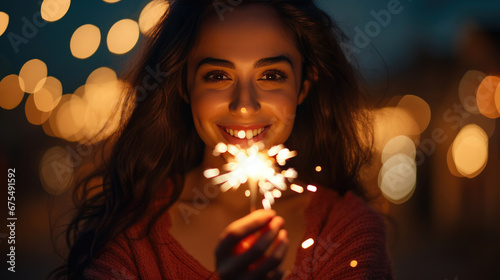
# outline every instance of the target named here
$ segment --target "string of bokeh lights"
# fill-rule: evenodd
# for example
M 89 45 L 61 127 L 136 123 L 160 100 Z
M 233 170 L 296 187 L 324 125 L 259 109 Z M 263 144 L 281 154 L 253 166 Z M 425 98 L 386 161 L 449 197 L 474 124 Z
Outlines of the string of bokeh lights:
M 99 136 L 105 137 L 111 134 L 117 127 L 119 113 L 116 109 L 120 94 L 126 85 L 124 81 L 120 80 L 113 69 L 106 67 L 95 69 L 88 77 L 85 84 L 76 89 L 73 93 L 63 94 L 63 83 L 55 77 L 48 76 L 49 68 L 46 63 L 38 59 L 31 59 L 22 66 L 18 74 L 6 75 L 0 82 L 0 107 L 9 111 L 19 106 L 27 93 L 25 105 L 26 120 L 33 125 L 41 125 L 46 135 L 86 145 L 91 144 L 96 140 L 97 133 L 106 128 Z M 381 167 L 378 173 L 378 186 L 386 199 L 397 204 L 407 201 L 415 191 L 417 172 L 420 138 L 427 129 L 431 120 L 431 109 L 426 101 L 414 95 L 396 96 L 386 107 L 374 111 L 375 129 L 375 149 L 381 156 Z M 463 76 L 458 89 L 458 95 L 462 106 L 470 116 L 458 130 L 452 143 L 449 147 L 446 161 L 451 174 L 458 177 L 474 178 L 482 172 L 487 164 L 489 139 L 495 130 L 495 121 L 500 115 L 500 77 L 487 75 L 478 71 L 469 71 Z M 168 2 L 160 0 L 153 0 L 143 8 L 137 21 L 130 19 L 122 19 L 113 24 L 106 36 L 106 44 L 109 52 L 118 55 L 127 53 L 134 48 L 138 41 L 141 33 L 146 36 L 168 8 Z M 46 151 L 40 164 L 40 178 L 46 191 L 53 194 L 63 193 L 71 183 L 75 166 L 68 166 L 67 158 L 72 151 L 58 146 Z M 69 45 L 72 55 L 79 59 L 86 59 L 92 56 L 103 42 L 101 29 L 92 24 L 86 24 L 79 27 L 73 32 Z M 41 17 L 48 22 L 56 22 L 65 16 L 71 5 L 71 0 L 44 0 L 40 5 Z M 0 37 L 7 30 L 9 23 L 9 14 L 0 11 Z M 65 166 L 64 173 L 54 167 L 54 162 Z M 103 0 L 104 2 L 115 3 L 121 0 Z M 316 166 L 316 171 L 321 173 L 321 166 Z

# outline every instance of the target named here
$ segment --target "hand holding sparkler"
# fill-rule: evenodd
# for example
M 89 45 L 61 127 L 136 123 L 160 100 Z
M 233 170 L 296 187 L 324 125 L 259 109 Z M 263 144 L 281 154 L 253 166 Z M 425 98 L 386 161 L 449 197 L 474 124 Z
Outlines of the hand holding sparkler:
M 283 229 L 284 221 L 281 217 L 276 216 L 276 212 L 267 210 L 257 210 L 242 218 L 232 223 L 226 228 L 222 234 L 222 239 L 218 246 L 216 251 L 217 269 L 220 279 L 276 279 L 281 279 L 283 274 L 279 267 L 281 260 L 285 257 L 288 245 L 288 241 L 287 232 Z M 245 246 L 239 250 L 241 244 L 245 244 Z

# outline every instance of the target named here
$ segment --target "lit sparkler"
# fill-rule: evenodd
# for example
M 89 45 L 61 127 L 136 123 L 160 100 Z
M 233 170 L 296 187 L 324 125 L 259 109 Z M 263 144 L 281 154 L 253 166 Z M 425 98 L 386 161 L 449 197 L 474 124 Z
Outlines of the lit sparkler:
M 259 191 L 263 196 L 262 205 L 264 209 L 270 209 L 276 198 L 281 197 L 281 192 L 286 190 L 287 186 L 286 181 L 292 182 L 298 175 L 294 168 L 289 168 L 281 172 L 276 172 L 275 167 L 275 163 L 281 166 L 285 165 L 287 160 L 297 155 L 296 152 L 288 149 L 282 145 L 278 145 L 271 148 L 265 154 L 263 144 L 259 142 L 246 149 L 241 149 L 236 146 L 222 143 L 217 144 L 214 151 L 214 157 L 227 152 L 232 155 L 226 164 L 221 169 L 226 172 L 222 174 L 218 168 L 204 170 L 204 177 L 211 178 L 213 183 L 220 186 L 221 191 L 225 192 L 231 189 L 236 189 L 242 184 L 248 183 L 250 192 L 251 206 L 251 211 L 255 211 L 257 196 L 257 186 Z M 297 191 L 298 188 L 292 190 Z

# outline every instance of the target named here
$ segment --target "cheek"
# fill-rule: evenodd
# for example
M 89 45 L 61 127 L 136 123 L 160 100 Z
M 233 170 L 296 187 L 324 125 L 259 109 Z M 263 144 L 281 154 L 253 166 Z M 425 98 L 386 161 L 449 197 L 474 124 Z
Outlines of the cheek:
M 269 135 L 274 138 L 275 138 L 277 142 L 285 142 L 289 136 L 293 128 L 294 123 L 297 104 L 296 96 L 282 96 L 281 98 L 277 98 L 272 102 L 268 103 L 268 109 L 271 114 L 274 121 L 275 126 L 273 132 L 271 132 L 275 135 Z
M 224 98 L 219 95 L 215 94 L 203 93 L 205 94 L 191 94 L 190 99 L 191 108 L 193 116 L 193 120 L 196 128 L 199 135 L 205 143 L 211 145 L 212 140 L 216 135 L 216 131 L 217 127 L 214 125 L 214 121 L 218 120 L 226 113 L 227 109 L 227 102 Z

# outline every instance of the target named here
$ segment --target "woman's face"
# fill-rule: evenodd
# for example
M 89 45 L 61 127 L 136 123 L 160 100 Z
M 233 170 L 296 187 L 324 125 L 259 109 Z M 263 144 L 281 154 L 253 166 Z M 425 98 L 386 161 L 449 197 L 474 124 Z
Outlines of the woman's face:
M 209 149 L 213 149 L 217 143 L 222 142 L 245 147 L 255 142 L 262 141 L 267 148 L 285 142 L 292 130 L 297 105 L 301 103 L 307 94 L 309 87 L 309 81 L 301 82 L 302 58 L 291 36 L 283 27 L 278 17 L 272 9 L 263 5 L 245 5 L 225 12 L 223 22 L 217 16 L 209 20 L 202 27 L 199 41 L 188 58 L 187 88 L 195 125 L 198 133 Z

